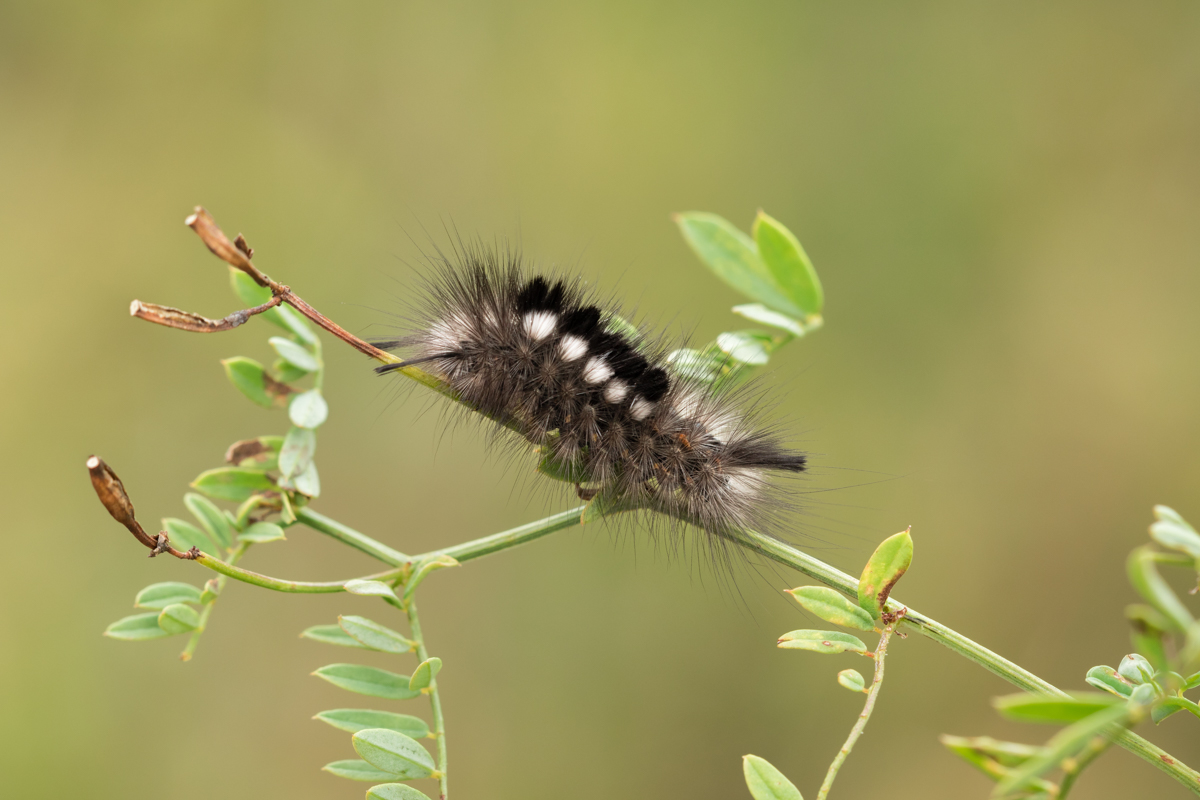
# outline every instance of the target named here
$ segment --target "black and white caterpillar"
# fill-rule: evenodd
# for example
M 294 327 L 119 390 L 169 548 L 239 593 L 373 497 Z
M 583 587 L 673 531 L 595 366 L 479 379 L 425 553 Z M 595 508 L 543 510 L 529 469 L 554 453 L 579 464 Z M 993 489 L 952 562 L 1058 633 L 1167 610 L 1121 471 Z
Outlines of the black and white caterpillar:
M 376 368 L 381 373 L 419 362 L 444 381 L 463 401 L 539 446 L 560 474 L 573 474 L 628 506 L 659 511 L 728 539 L 749 528 L 764 530 L 781 503 L 769 477 L 774 472 L 803 472 L 806 455 L 785 450 L 772 430 L 755 423 L 753 412 L 737 408 L 737 396 L 672 372 L 663 346 L 637 333 L 578 280 L 527 274 L 518 255 L 480 247 L 463 247 L 455 263 L 443 256 L 414 321 L 415 332 L 378 346 L 409 351 L 406 362 Z

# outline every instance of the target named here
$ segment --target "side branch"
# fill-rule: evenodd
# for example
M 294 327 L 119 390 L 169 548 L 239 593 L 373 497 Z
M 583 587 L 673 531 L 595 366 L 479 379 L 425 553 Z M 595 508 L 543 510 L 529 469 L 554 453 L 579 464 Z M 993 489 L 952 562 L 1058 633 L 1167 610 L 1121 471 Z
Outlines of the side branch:
M 280 296 L 274 296 L 267 302 L 259 306 L 234 312 L 220 320 L 213 320 L 194 313 L 172 307 L 133 300 L 130 307 L 130 314 L 135 317 L 166 326 L 191 332 L 208 333 L 231 330 L 243 324 L 252 317 L 278 305 L 284 299 Z

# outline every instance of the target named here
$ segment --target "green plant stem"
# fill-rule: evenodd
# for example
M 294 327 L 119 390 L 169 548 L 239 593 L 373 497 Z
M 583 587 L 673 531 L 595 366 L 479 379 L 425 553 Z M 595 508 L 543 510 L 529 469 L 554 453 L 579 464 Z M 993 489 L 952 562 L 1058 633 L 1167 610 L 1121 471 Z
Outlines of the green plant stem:
M 881 634 L 875 653 L 873 678 L 863 710 L 845 742 L 831 763 L 816 800 L 826 800 L 841 767 L 865 729 L 871 715 L 883 682 L 886 650 L 895 626 L 887 625 Z
M 222 574 L 217 580 L 217 596 L 203 608 L 200 614 L 199 626 L 191 635 L 187 645 L 180 656 L 181 660 L 188 661 L 192 658 L 199 643 L 200 637 L 205 630 L 213 608 L 224 588 L 228 577 Z M 241 542 L 230 554 L 228 563 L 232 565 L 236 564 L 249 548 L 251 543 Z
M 436 678 L 431 679 L 429 696 L 431 704 L 433 726 L 437 739 L 440 800 L 446 800 L 448 792 L 447 755 L 445 728 Z M 405 606 L 412 638 L 416 644 L 416 655 L 422 663 L 430 658 L 420 625 L 415 599 L 410 598 Z
M 339 581 L 319 582 L 292 581 L 279 579 L 242 569 L 202 552 L 194 562 L 223 575 L 259 587 L 287 593 L 333 593 L 345 591 L 344 585 L 351 579 L 389 581 L 403 577 L 407 570 L 407 566 L 383 572 Z
M 1016 686 L 1029 691 L 1055 696 L 1066 696 L 1065 692 L 1041 678 L 933 619 L 908 607 L 902 624 L 935 641 Z M 579 524 L 584 507 L 579 507 L 494 535 L 409 558 L 412 563 L 441 554 L 447 554 L 462 562 L 510 548 Z M 858 580 L 778 539 L 751 531 L 743 534 L 736 543 L 745 548 L 798 571 L 853 598 L 857 596 Z M 1151 764 L 1200 796 L 1200 774 L 1143 738 L 1127 730 L 1115 735 L 1116 743 Z M 244 571 L 202 554 L 196 562 L 230 577 L 266 588 L 284 592 L 317 593 L 344 591 L 344 581 L 321 583 L 285 581 Z M 406 566 L 391 571 L 363 577 L 384 581 L 403 578 Z M 887 608 L 894 612 L 906 607 L 893 598 Z M 374 541 L 338 523 L 340 528 L 366 541 Z
M 1063 766 L 1064 776 L 1059 788 L 1057 800 L 1062 800 L 1067 797 L 1082 771 L 1111 745 L 1113 741 L 1112 737 L 1106 735 L 1096 737 L 1091 740 L 1082 753 L 1071 759 Z
M 307 507 L 296 508 L 296 517 L 298 521 L 313 529 L 330 536 L 335 539 L 392 566 L 401 566 L 411 560 L 408 556 L 375 540 L 370 537 L 316 512 Z

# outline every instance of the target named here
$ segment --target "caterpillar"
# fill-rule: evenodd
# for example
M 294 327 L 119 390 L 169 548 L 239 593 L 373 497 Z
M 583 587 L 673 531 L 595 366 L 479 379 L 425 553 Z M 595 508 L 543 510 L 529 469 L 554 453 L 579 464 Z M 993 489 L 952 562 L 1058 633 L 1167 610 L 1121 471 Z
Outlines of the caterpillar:
M 784 448 L 773 429 L 758 424 L 753 408 L 738 407 L 745 393 L 723 391 L 671 371 L 662 339 L 652 339 L 623 321 L 618 308 L 602 301 L 579 279 L 531 273 L 518 254 L 482 245 L 457 247 L 454 260 L 440 253 L 407 334 L 375 345 L 410 353 L 404 362 L 375 368 L 381 374 L 418 362 L 446 383 L 460 400 L 533 443 L 560 473 L 580 475 L 594 489 L 579 491 L 585 499 L 600 491 L 628 507 L 659 511 L 729 541 L 748 528 L 768 533 L 781 502 L 772 474 L 804 472 L 807 456 Z

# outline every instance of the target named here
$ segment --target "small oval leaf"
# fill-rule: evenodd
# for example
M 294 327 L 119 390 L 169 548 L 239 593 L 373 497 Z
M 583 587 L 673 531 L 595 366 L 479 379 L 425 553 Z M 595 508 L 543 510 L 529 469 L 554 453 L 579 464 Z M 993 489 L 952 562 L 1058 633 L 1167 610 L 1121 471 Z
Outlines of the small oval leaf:
M 1193 557 L 1200 558 L 1200 534 L 1176 512 L 1168 507 L 1160 505 L 1153 508 L 1157 521 L 1150 526 L 1150 535 L 1157 542 L 1167 548 L 1186 553 Z
M 858 590 L 858 600 L 861 607 L 870 613 L 873 618 L 880 619 L 888 597 L 895 584 L 905 573 L 910 566 L 913 554 L 913 544 L 910 531 L 906 530 L 885 539 L 873 553 L 860 578 Z
M 785 331 L 795 337 L 799 337 L 820 326 L 820 317 L 811 317 L 804 322 L 772 310 L 761 304 L 756 303 L 735 306 L 731 309 L 733 313 L 755 322 Z
M 192 631 L 200 627 L 200 618 L 198 612 L 188 605 L 182 604 L 173 604 L 167 606 L 160 611 L 158 617 L 158 625 L 170 635 Z
M 1126 655 L 1119 664 L 1117 671 L 1118 675 L 1135 686 L 1151 681 L 1154 674 L 1154 669 L 1147 659 L 1139 654 L 1135 653 Z
M 339 616 L 339 625 L 345 633 L 365 646 L 375 650 L 394 653 L 404 653 L 415 649 L 415 644 L 397 632 L 371 620 L 360 616 Z
M 352 744 L 360 757 L 378 769 L 400 776 L 402 780 L 416 779 L 428 777 L 435 771 L 436 766 L 433 758 L 421 744 L 404 734 L 388 729 L 364 729 L 352 735 Z
M 180 551 L 186 551 L 194 547 L 211 554 L 219 554 L 220 550 L 210 538 L 196 526 L 183 520 L 175 518 L 164 518 L 161 525 L 167 532 L 171 545 Z
M 320 391 L 315 389 L 292 395 L 288 408 L 289 417 L 292 423 L 300 428 L 315 429 L 327 420 L 328 412 L 328 406 Z
M 273 406 L 276 399 L 266 391 L 265 368 L 255 360 L 240 356 L 222 360 L 221 363 L 230 382 L 245 396 L 258 405 L 269 408 Z
M 233 544 L 233 529 L 224 513 L 208 499 L 198 494 L 188 492 L 184 497 L 185 505 L 197 520 L 208 535 L 221 547 L 228 548 Z
M 334 709 L 318 713 L 314 717 L 340 730 L 353 733 L 370 728 L 383 728 L 393 730 L 416 739 L 429 737 L 430 730 L 426 722 L 414 716 L 367 709 Z
M 802 795 L 792 782 L 765 759 L 752 755 L 745 755 L 743 759 L 743 773 L 748 788 L 754 800 L 803 800 Z
M 371 787 L 367 793 L 367 800 L 431 800 L 427 795 L 408 785 L 397 783 L 388 783 Z
M 281 358 L 296 367 L 309 372 L 316 371 L 321 367 L 316 357 L 301 345 L 287 338 L 275 336 L 270 338 L 268 342 L 275 350 Z
M 191 483 L 191 487 L 210 498 L 238 502 L 242 502 L 254 494 L 277 490 L 276 484 L 262 471 L 227 467 L 214 469 L 203 472 Z
M 1093 667 L 1087 672 L 1086 681 L 1089 685 L 1123 698 L 1129 698 L 1133 688 L 1132 684 L 1120 676 L 1116 670 L 1110 667 L 1101 665 Z
M 866 692 L 866 686 L 864 677 L 857 670 L 851 669 L 846 669 L 839 672 L 837 676 L 838 683 L 845 688 L 855 692 Z
M 409 688 L 415 690 L 420 691 L 429 687 L 440 670 L 442 666 L 441 658 L 433 657 L 422 662 L 414 671 L 409 683 Z
M 364 649 L 374 649 L 353 638 L 337 625 L 317 625 L 309 628 L 301 633 L 301 637 L 326 644 Z
M 313 674 L 339 687 L 355 693 L 395 700 L 404 700 L 419 696 L 420 692 L 409 689 L 409 677 L 377 668 L 352 664 L 332 664 L 317 669 Z
M 178 582 L 164 582 L 150 585 L 146 587 L 138 593 L 135 599 L 135 606 L 141 608 L 161 610 L 170 605 L 184 603 L 201 603 L 202 591 L 196 587 L 189 584 Z
M 1155 551 L 1147 546 L 1134 549 L 1127 561 L 1127 572 L 1131 583 L 1151 605 L 1161 612 L 1178 632 L 1185 632 L 1193 622 L 1192 616 L 1158 572 L 1155 562 Z
M 791 231 L 774 219 L 760 210 L 753 224 L 752 232 L 760 258 L 768 269 L 776 284 L 787 298 L 807 315 L 821 314 L 823 304 L 823 291 L 815 269 L 800 243 Z
M 355 579 L 345 582 L 344 587 L 348 593 L 363 596 L 377 596 L 390 598 L 394 600 L 398 599 L 393 589 L 387 584 L 380 581 L 370 580 Z
M 293 427 L 289 431 L 282 444 L 278 458 L 278 468 L 285 478 L 302 473 L 312 461 L 316 448 L 317 441 L 316 434 L 309 428 Z
M 135 641 L 162 638 L 173 635 L 158 625 L 158 611 L 126 617 L 109 625 L 104 632 L 105 636 L 116 639 L 130 641 Z
M 237 537 L 240 541 L 258 544 L 286 539 L 284 529 L 277 524 L 266 522 L 259 522 L 251 525 Z
M 1023 693 L 994 698 L 993 705 L 1001 715 L 1015 721 L 1050 724 L 1070 724 L 1124 702 L 1111 694 L 1094 692 L 1078 692 L 1066 697 L 1062 697 Z
M 338 760 L 325 765 L 322 769 L 336 776 L 352 780 L 378 782 L 398 779 L 400 776 L 385 772 L 376 768 L 365 761 L 357 759 Z
M 724 332 L 718 335 L 716 342 L 719 349 L 727 355 L 732 361 L 754 366 L 764 365 L 768 362 L 773 343 L 770 336 L 750 331 Z
M 852 603 L 844 596 L 832 588 L 820 586 L 807 586 L 787 591 L 802 607 L 829 623 L 871 632 L 875 628 L 874 620 L 868 612 Z
M 791 300 L 779 286 L 766 265 L 759 256 L 756 242 L 719 215 L 701 212 L 684 212 L 674 216 L 686 241 L 703 263 L 722 280 L 737 291 L 777 311 L 796 317 L 805 317 L 805 312 Z
M 785 649 L 793 649 L 804 650 L 826 654 L 834 654 L 844 652 L 852 652 L 863 654 L 868 652 L 866 645 L 858 638 L 849 634 L 835 631 L 805 630 L 798 630 L 784 634 L 778 641 L 778 647 Z

